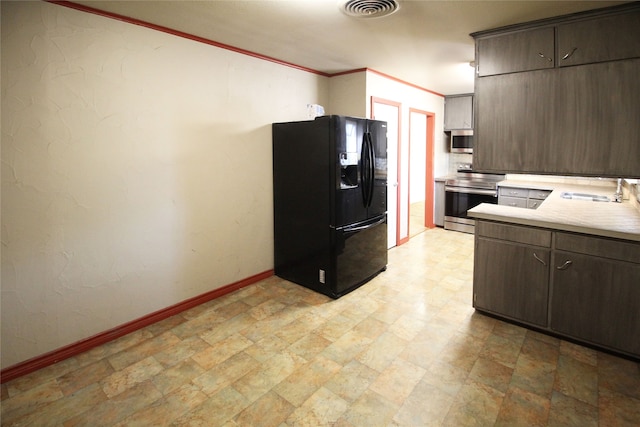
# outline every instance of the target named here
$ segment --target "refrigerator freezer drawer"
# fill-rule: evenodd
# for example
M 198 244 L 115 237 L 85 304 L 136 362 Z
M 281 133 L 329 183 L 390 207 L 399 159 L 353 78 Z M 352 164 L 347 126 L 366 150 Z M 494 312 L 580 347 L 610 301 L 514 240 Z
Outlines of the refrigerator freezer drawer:
M 334 299 L 353 290 L 368 281 L 386 268 L 387 262 L 387 229 L 386 214 L 368 221 L 340 228 L 335 230 L 334 258 L 335 264 L 334 275 L 331 288 Z

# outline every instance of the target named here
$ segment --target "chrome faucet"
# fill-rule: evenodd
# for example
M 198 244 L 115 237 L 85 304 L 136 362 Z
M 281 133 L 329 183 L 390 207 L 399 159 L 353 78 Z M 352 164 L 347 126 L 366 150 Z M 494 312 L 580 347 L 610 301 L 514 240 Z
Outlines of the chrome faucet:
M 618 178 L 617 181 L 617 186 L 615 194 L 613 196 L 613 201 L 621 204 L 623 195 L 622 190 L 622 178 Z

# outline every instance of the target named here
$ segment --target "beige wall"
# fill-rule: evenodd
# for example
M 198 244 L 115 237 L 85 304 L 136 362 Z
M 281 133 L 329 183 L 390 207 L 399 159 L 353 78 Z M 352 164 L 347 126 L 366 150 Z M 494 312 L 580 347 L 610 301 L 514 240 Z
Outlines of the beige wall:
M 2 368 L 6 367 L 114 327 L 189 298 L 273 268 L 272 221 L 271 122 L 306 119 L 308 102 L 328 106 L 329 79 L 153 30 L 43 2 L 2 2 L 2 313 Z
M 434 137 L 434 177 L 447 173 L 449 155 L 444 137 L 444 97 L 393 79 L 388 78 L 377 73 L 369 71 L 367 75 L 366 89 L 367 93 L 366 114 L 370 116 L 370 100 L 371 96 L 401 103 L 402 128 L 401 126 L 402 145 L 408 148 L 410 108 L 416 109 L 435 114 L 435 121 L 436 125 Z
M 271 122 L 307 119 L 307 104 L 323 104 L 327 113 L 369 117 L 371 96 L 402 102 L 403 126 L 408 126 L 409 107 L 436 112 L 436 175 L 447 168 L 446 151 L 441 150 L 443 98 L 364 70 L 331 79 L 134 25 L 43 2 L 2 2 L 2 153 L 2 249 L 1 302 L 2 368 L 54 350 L 204 293 L 273 268 Z M 408 138 L 408 129 L 402 129 L 403 138 Z
M 330 88 L 330 95 L 329 108 L 325 110 L 327 114 L 346 115 L 356 117 L 369 118 L 367 106 L 366 77 L 366 71 L 361 71 L 332 77 L 329 84 Z

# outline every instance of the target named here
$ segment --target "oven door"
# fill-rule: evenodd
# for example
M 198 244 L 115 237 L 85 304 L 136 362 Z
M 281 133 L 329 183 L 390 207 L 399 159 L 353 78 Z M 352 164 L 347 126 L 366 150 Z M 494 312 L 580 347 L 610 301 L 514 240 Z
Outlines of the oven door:
M 467 217 L 467 211 L 482 203 L 488 203 L 497 204 L 497 191 L 493 190 L 459 187 L 445 186 L 445 207 L 444 228 L 447 229 L 470 233 L 474 233 L 475 220 Z

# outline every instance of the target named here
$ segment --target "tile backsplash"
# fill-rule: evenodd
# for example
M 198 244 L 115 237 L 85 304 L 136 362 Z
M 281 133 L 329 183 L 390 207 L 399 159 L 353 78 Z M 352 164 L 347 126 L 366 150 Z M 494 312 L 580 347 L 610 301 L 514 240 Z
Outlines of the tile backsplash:
M 448 174 L 455 174 L 458 169 L 458 165 L 462 163 L 472 163 L 472 154 L 464 153 L 450 153 L 449 157 Z

